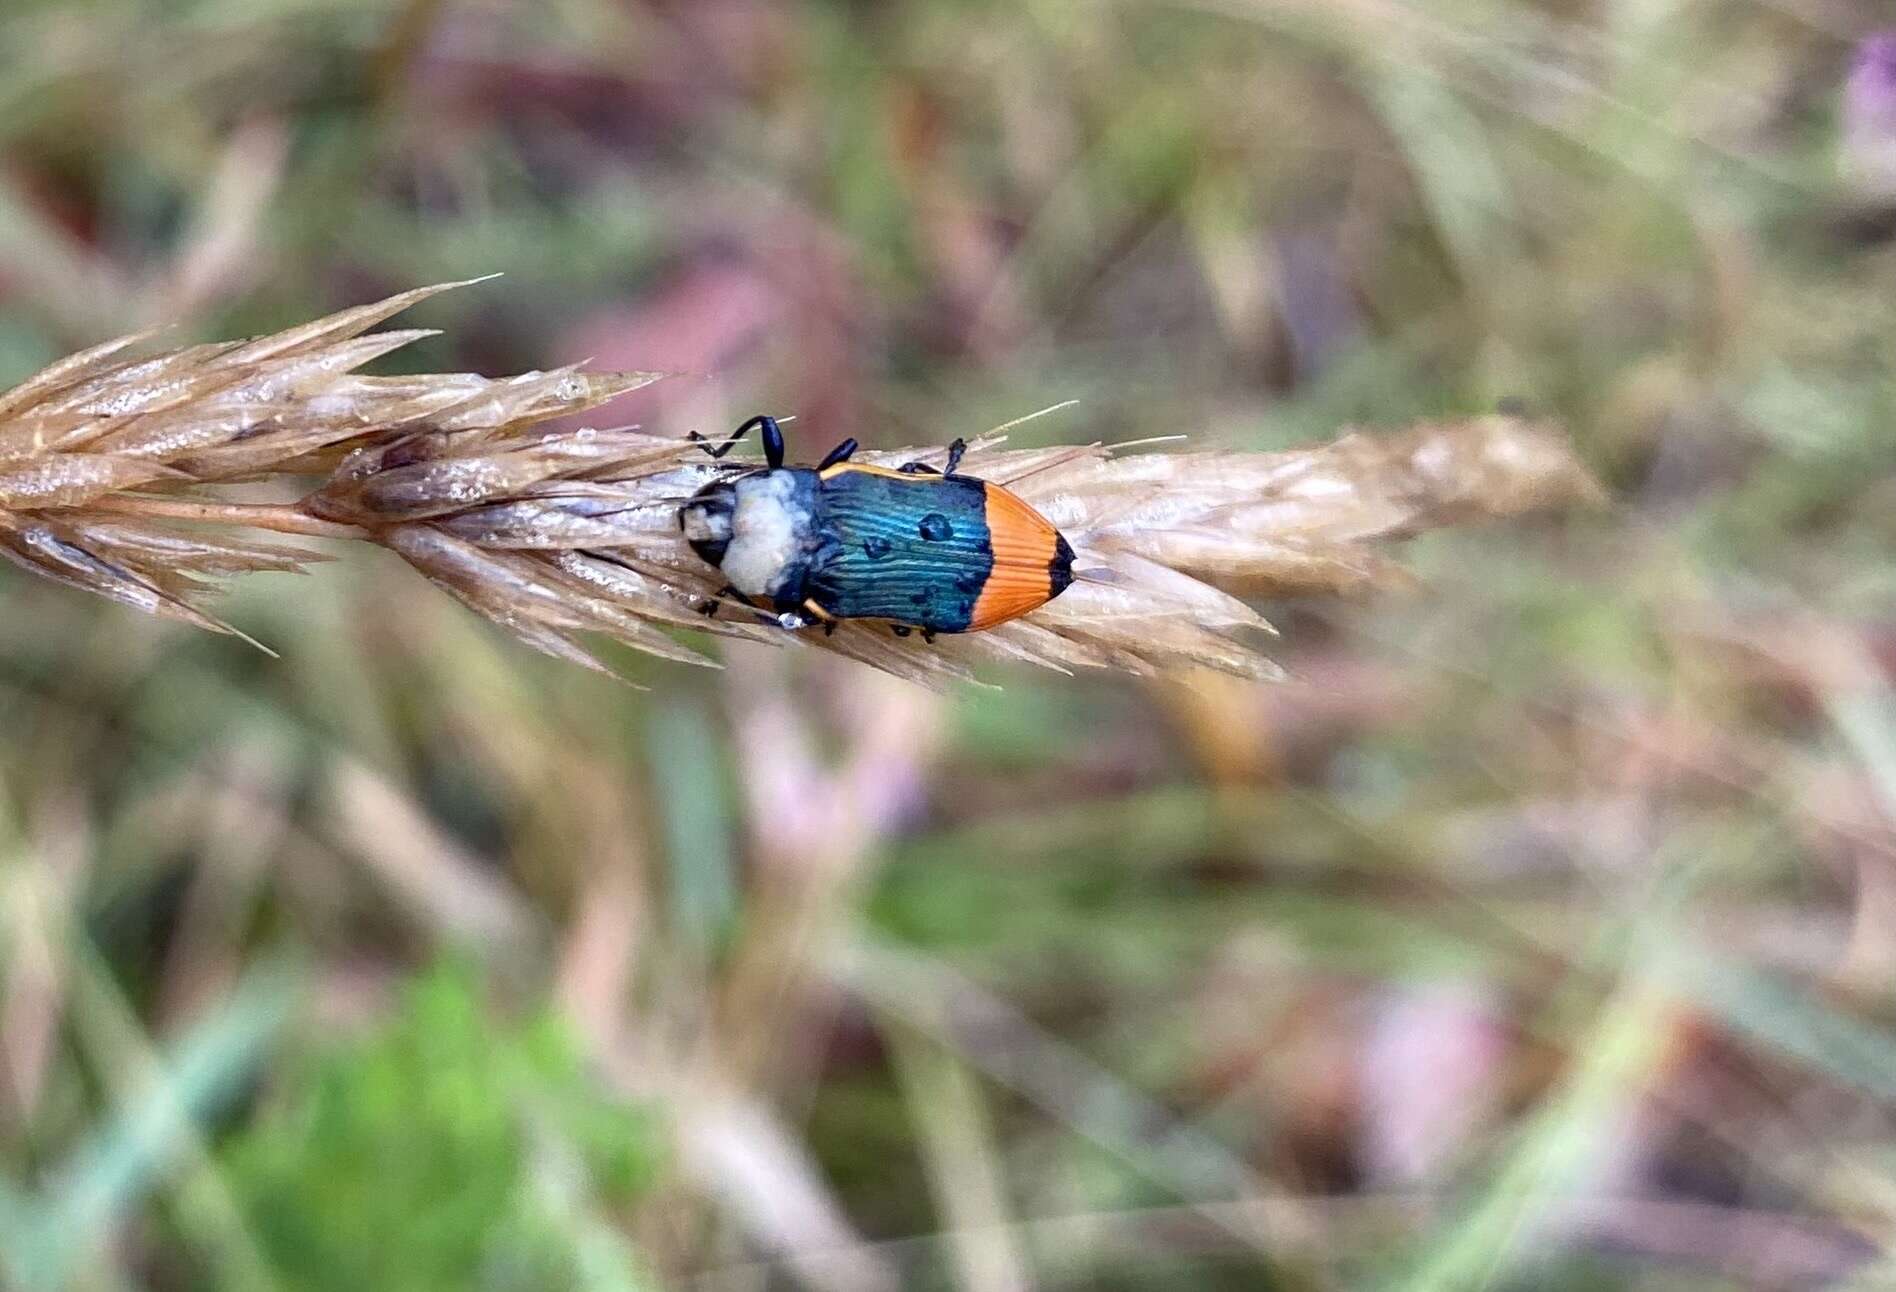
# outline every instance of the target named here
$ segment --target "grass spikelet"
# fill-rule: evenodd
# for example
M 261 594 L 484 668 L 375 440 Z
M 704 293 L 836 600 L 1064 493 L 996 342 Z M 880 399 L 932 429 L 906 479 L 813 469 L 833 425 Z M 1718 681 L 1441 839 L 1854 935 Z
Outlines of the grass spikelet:
M 1264 454 L 1223 450 L 1116 453 L 1100 444 L 1014 450 L 996 433 L 971 444 L 962 471 L 1007 485 L 1063 529 L 1077 552 L 1076 584 L 1040 610 L 984 633 L 896 640 L 883 625 L 845 622 L 833 635 L 785 633 L 738 608 L 714 621 L 698 612 L 723 581 L 687 547 L 676 522 L 680 502 L 738 464 L 713 463 L 691 442 L 628 430 L 536 431 L 537 422 L 586 409 L 658 378 L 654 373 L 600 374 L 569 368 L 496 379 L 467 374 L 367 377 L 355 370 L 429 332 L 368 329 L 451 285 L 416 290 L 260 339 L 136 354 L 146 337 L 123 338 L 59 363 L 0 397 L 0 553 L 35 572 L 158 615 L 230 632 L 202 607 L 220 579 L 257 571 L 299 571 L 312 554 L 256 538 L 258 530 L 369 540 L 390 548 L 438 586 L 537 650 L 598 668 L 583 639 L 594 633 L 669 659 L 714 664 L 667 633 L 675 629 L 813 646 L 928 685 L 968 677 L 983 662 L 1025 662 L 1056 670 L 1115 669 L 1141 674 L 1194 666 L 1257 679 L 1279 675 L 1257 643 L 1271 628 L 1248 600 L 1295 594 L 1354 592 L 1394 573 L 1381 543 L 1430 528 L 1598 498 L 1598 491 L 1555 426 L 1506 416 L 1421 424 L 1396 434 L 1355 433 L 1311 449 Z M 327 479 L 295 508 L 237 502 L 202 487 L 316 473 Z M 860 460 L 887 465 L 939 456 L 939 448 L 862 453 Z M 214 540 L 178 526 L 190 521 L 221 525 Z
M 367 329 L 456 283 L 411 291 L 252 341 L 200 344 L 140 354 L 150 335 L 123 337 L 57 363 L 0 396 L 0 553 L 29 570 L 155 614 L 217 631 L 232 631 L 202 607 L 220 579 L 257 571 L 295 572 L 318 555 L 258 538 L 259 531 L 352 535 L 285 508 L 229 501 L 196 487 L 334 469 L 350 452 L 408 434 L 421 424 L 470 439 L 586 408 L 656 378 L 650 374 L 604 375 L 564 370 L 497 380 L 466 374 L 390 378 L 358 376 L 355 369 L 432 332 L 414 329 L 368 334 Z M 215 540 L 179 521 L 221 522 Z

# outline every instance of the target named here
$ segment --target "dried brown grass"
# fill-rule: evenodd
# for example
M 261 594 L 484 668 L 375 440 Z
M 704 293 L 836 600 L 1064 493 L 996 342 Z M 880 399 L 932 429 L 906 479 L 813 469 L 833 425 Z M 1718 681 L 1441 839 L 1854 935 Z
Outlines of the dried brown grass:
M 273 532 L 376 542 L 531 647 L 599 669 L 583 638 L 594 633 L 669 659 L 716 664 L 672 635 L 679 630 L 816 646 L 922 683 L 967 677 L 982 662 L 1021 661 L 1061 670 L 1104 668 L 1147 674 L 1193 665 L 1263 679 L 1279 672 L 1256 643 L 1271 628 L 1244 598 L 1354 592 L 1397 573 L 1382 544 L 1427 529 L 1596 499 L 1599 492 L 1555 425 L 1509 416 L 1423 423 L 1396 434 L 1350 433 L 1330 444 L 1286 452 L 1188 451 L 1121 454 L 1099 444 L 1018 450 L 993 434 L 972 443 L 962 470 L 1010 486 L 1068 534 L 1082 577 L 1065 594 L 1028 616 L 984 633 L 900 641 L 879 625 L 846 622 L 832 637 L 697 613 L 722 580 L 687 548 L 675 522 L 678 504 L 723 470 L 689 442 L 625 429 L 536 430 L 542 421 L 580 412 L 659 378 L 655 373 L 590 373 L 572 367 L 496 380 L 469 374 L 366 377 L 355 370 L 429 332 L 368 329 L 453 284 L 415 290 L 260 339 L 186 346 L 134 357 L 150 337 L 125 337 L 63 360 L 0 397 L 0 552 L 32 571 L 146 611 L 217 631 L 234 631 L 205 608 L 220 581 L 252 571 L 295 572 L 319 555 L 266 537 Z M 232 500 L 228 485 L 326 475 L 296 506 Z M 865 462 L 895 463 L 939 453 L 936 448 L 861 454 Z

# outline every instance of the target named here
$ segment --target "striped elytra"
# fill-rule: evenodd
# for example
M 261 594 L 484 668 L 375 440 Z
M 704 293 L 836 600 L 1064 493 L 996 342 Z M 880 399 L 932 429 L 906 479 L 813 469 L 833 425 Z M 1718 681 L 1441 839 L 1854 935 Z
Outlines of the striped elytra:
M 856 619 L 885 622 L 900 636 L 919 629 L 926 636 L 989 629 L 1030 612 L 1062 593 L 1073 582 L 1071 546 L 1046 518 L 1003 485 L 955 473 L 967 446 L 958 439 L 948 449 L 945 472 L 919 460 L 896 470 L 852 463 L 857 442 L 845 439 L 816 468 L 783 466 L 784 443 L 775 418 L 753 417 L 719 445 L 702 442 L 708 455 L 721 459 L 753 426 L 761 430 L 768 467 L 725 476 L 700 489 L 679 511 L 679 527 L 697 556 L 724 572 L 730 584 L 705 607 L 712 614 L 727 597 L 766 609 L 787 629 Z
M 834 544 L 814 561 L 807 585 L 810 601 L 837 618 L 879 619 L 934 632 L 978 631 L 1001 624 L 1043 605 L 1071 583 L 1072 551 L 1058 531 L 1035 510 L 1003 486 L 970 477 L 910 474 L 844 464 L 823 472 L 817 498 L 816 526 Z

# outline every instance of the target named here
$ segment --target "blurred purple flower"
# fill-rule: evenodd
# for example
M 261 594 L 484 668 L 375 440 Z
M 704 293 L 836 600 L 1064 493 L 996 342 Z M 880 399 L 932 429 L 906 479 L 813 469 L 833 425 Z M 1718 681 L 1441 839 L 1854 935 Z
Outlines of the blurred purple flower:
M 1885 29 L 1865 38 L 1858 46 L 1847 87 L 1846 113 L 1855 119 L 1874 114 L 1886 122 L 1896 115 L 1896 29 Z
M 1883 29 L 1864 38 L 1858 46 L 1844 90 L 1842 109 L 1840 166 L 1843 180 L 1862 197 L 1880 199 L 1896 198 L 1896 29 Z

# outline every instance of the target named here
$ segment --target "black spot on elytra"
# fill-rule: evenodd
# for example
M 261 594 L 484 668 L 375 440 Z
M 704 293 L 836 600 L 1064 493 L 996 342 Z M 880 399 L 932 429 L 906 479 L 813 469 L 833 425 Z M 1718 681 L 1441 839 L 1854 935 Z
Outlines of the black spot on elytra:
M 959 613 L 964 620 L 972 619 L 974 604 L 972 601 L 961 601 L 959 608 Z
M 918 533 L 923 540 L 934 542 L 951 540 L 955 533 L 948 519 L 940 513 L 930 513 L 921 518 L 918 527 Z
M 909 599 L 912 604 L 918 606 L 925 606 L 931 601 L 931 593 L 926 590 L 920 590 L 911 594 Z
M 981 589 L 982 580 L 973 576 L 964 575 L 956 577 L 953 581 L 954 588 L 957 592 L 971 596 L 978 594 Z
M 866 539 L 863 543 L 863 550 L 865 555 L 872 560 L 878 560 L 887 556 L 892 549 L 892 544 L 885 538 L 878 536 L 873 536 Z

